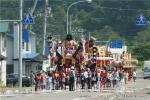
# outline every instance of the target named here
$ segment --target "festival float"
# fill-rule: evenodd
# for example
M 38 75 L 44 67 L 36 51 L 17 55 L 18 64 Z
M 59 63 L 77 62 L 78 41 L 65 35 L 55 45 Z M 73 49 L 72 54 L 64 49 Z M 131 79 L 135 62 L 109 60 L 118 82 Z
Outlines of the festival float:
M 64 71 L 67 72 L 69 72 L 72 65 L 73 67 L 76 61 L 74 60 L 77 60 L 73 58 L 73 55 L 77 48 L 77 42 L 76 41 L 72 39 L 72 35 L 68 34 L 66 37 L 65 41 L 63 43 L 64 51 L 63 56 L 63 60 L 62 58 L 63 62 L 62 63 L 64 67 Z
M 64 42 L 63 43 L 64 50 L 63 57 L 62 61 L 63 59 L 64 70 L 66 73 L 69 72 L 71 67 L 74 66 L 76 72 L 79 73 L 80 73 L 81 69 L 85 69 L 84 70 L 88 68 L 92 69 L 95 68 L 96 64 L 97 48 L 93 45 L 93 41 L 83 37 L 82 36 L 80 42 L 78 43 L 74 40 L 73 40 L 71 35 L 69 33 L 66 38 Z M 96 49 L 96 50 L 94 49 L 95 47 Z M 95 53 L 95 58 L 94 56 Z
M 85 42 L 86 41 L 82 40 L 78 43 L 78 42 L 72 39 L 72 35 L 69 34 L 67 35 L 65 40 L 61 42 L 62 41 L 58 41 L 57 44 L 56 49 L 54 49 L 51 57 L 51 63 L 53 67 L 54 70 L 56 71 L 63 72 L 67 73 L 70 72 L 71 67 L 74 67 L 77 72 L 80 72 L 82 64 L 84 66 L 85 59 L 84 55 L 85 57 Z
M 107 44 L 105 45 L 96 47 L 98 48 L 98 52 L 99 54 L 97 58 L 97 66 L 102 69 L 104 67 L 108 70 L 112 69 L 111 68 L 111 64 L 113 60 L 111 53 L 107 51 Z

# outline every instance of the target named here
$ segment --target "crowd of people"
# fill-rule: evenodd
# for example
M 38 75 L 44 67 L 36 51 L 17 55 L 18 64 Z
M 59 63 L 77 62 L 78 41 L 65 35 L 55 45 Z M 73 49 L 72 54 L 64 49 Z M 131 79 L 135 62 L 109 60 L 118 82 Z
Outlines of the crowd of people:
M 32 84 L 33 85 L 35 85 L 35 91 L 44 90 L 42 89 L 53 90 L 57 90 L 61 89 L 62 90 L 66 90 L 69 85 L 69 91 L 73 91 L 79 89 L 97 89 L 101 91 L 103 91 L 104 88 L 114 88 L 121 87 L 121 84 L 127 84 L 128 81 L 132 79 L 133 79 L 134 83 L 136 80 L 136 71 L 131 72 L 133 73 L 128 73 L 128 71 L 124 70 L 119 70 L 115 68 L 113 70 L 109 70 L 109 71 L 104 68 L 97 71 L 92 71 L 88 68 L 86 69 L 82 69 L 78 74 L 74 67 L 71 67 L 70 71 L 68 73 L 61 71 L 62 72 L 56 71 L 52 72 L 50 71 L 44 72 L 46 71 L 41 71 L 36 73 L 32 72 L 31 72 L 30 76 Z

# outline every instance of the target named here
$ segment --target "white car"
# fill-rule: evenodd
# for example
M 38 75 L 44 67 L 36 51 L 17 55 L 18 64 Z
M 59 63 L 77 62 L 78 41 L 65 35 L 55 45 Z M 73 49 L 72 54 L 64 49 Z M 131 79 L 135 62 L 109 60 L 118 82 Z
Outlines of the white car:
M 144 61 L 143 76 L 144 78 L 145 79 L 150 77 L 150 61 Z

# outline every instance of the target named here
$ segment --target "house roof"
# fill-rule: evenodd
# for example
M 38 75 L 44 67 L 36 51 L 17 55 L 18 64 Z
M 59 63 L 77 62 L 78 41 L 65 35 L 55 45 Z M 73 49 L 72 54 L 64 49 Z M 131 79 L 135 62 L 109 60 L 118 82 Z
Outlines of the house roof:
M 41 54 L 38 55 L 31 60 L 34 61 L 39 61 L 40 62 L 44 60 L 48 60 L 48 57 Z
M 29 51 L 25 51 L 23 52 L 22 53 L 22 59 L 26 61 L 38 62 L 42 62 L 43 60 L 47 60 L 49 58 L 41 54 L 34 52 Z M 13 60 L 17 60 L 19 59 L 15 59 Z
M 40 54 L 35 52 L 29 51 L 23 51 L 22 54 L 22 59 L 27 60 L 27 59 L 30 60 L 32 59 L 38 55 Z

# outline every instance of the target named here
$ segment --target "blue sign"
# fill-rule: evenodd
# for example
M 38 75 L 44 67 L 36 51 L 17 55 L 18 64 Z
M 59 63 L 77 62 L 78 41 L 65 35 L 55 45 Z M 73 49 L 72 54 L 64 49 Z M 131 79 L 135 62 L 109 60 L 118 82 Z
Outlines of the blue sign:
M 22 22 L 24 23 L 22 24 L 33 24 L 33 19 L 30 13 L 26 13 L 24 17 Z
M 23 42 L 29 42 L 29 30 L 25 29 L 23 29 L 22 38 L 23 38 Z
M 145 25 L 147 25 L 147 19 L 142 15 L 141 15 L 137 17 L 136 21 L 136 25 L 140 26 Z
M 122 48 L 123 44 L 123 41 L 121 40 L 110 40 L 109 47 L 112 48 Z

